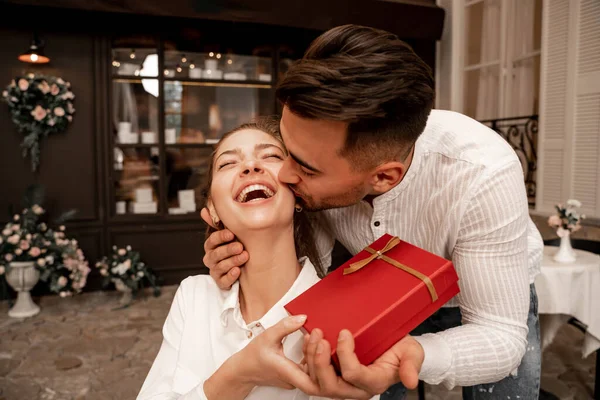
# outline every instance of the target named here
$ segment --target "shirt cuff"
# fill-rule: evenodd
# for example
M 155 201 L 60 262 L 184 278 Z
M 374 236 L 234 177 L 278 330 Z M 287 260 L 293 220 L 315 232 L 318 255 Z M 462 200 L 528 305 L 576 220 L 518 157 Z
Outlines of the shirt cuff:
M 442 382 L 447 372 L 450 368 L 452 363 L 452 353 L 450 348 L 443 338 L 436 334 L 424 334 L 424 335 L 412 337 L 420 343 L 424 351 L 424 360 L 419 375 L 419 379 L 429 384 L 438 384 Z

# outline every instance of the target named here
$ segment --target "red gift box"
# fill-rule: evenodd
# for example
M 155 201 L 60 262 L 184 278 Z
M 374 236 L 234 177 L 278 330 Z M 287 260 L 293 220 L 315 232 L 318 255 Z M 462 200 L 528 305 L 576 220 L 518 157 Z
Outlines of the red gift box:
M 332 348 L 332 361 L 339 371 L 339 363 L 335 353 L 338 335 L 342 329 L 348 329 L 353 335 L 355 342 L 355 353 L 363 366 L 371 363 L 420 324 L 459 292 L 458 278 L 452 262 L 397 238 L 386 234 L 313 286 L 284 306 L 290 315 L 306 314 L 308 318 L 302 330 L 309 333 L 316 328 L 320 328 Z

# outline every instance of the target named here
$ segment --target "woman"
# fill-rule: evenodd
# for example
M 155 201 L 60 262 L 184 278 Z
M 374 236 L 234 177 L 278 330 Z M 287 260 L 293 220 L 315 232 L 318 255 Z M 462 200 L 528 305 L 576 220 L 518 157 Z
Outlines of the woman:
M 312 398 L 293 387 L 310 387 L 313 383 L 299 365 L 303 357 L 303 336 L 299 330 L 306 317 L 289 317 L 282 306 L 319 281 L 320 269 L 310 262 L 318 260 L 313 247 L 305 245 L 314 243 L 308 235 L 307 222 L 290 189 L 278 181 L 277 177 L 286 153 L 278 134 L 278 121 L 263 119 L 256 123 L 243 125 L 224 136 L 212 156 L 206 194 L 206 202 L 215 226 L 226 227 L 235 234 L 250 255 L 238 282 L 228 291 L 219 290 L 213 279 L 206 275 L 189 277 L 183 281 L 177 291 L 163 329 L 163 343 L 138 396 L 138 400 L 151 399 L 307 399 Z M 283 365 L 287 381 L 295 384 L 285 389 L 272 386 L 282 381 L 281 376 L 270 376 L 269 370 L 281 370 Z M 249 377 L 260 376 L 260 382 Z

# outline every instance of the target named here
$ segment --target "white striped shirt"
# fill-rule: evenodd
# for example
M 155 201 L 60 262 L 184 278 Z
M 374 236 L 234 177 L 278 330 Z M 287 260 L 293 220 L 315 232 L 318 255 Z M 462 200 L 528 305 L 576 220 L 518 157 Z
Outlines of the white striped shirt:
M 541 236 L 530 218 L 522 168 L 518 157 L 509 144 L 495 132 L 467 116 L 449 111 L 434 110 L 429 117 L 426 129 L 416 143 L 412 162 L 403 180 L 390 191 L 375 198 L 372 206 L 365 201 L 349 207 L 328 210 L 314 215 L 317 222 L 317 241 L 324 266 L 330 266 L 334 239 L 339 241 L 354 255 L 384 234 L 388 233 L 445 258 L 452 260 L 459 276 L 460 293 L 445 306 L 460 306 L 464 325 L 435 334 L 426 334 L 416 338 L 424 348 L 425 358 L 419 378 L 431 384 L 442 383 L 449 388 L 458 385 L 465 386 L 499 381 L 518 367 L 526 348 L 527 322 L 530 299 L 530 285 L 539 271 L 543 246 Z

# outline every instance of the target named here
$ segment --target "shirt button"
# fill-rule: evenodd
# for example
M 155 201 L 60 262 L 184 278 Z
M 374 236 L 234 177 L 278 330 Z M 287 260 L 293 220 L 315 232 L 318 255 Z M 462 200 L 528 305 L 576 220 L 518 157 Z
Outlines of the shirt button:
M 380 221 L 376 221 L 373 223 L 375 224 L 373 225 L 377 227 L 380 226 Z
M 251 339 L 253 336 L 253 334 L 250 330 L 247 334 L 248 339 Z
M 258 324 L 257 322 L 255 326 L 258 328 L 261 328 L 262 326 L 260 322 L 258 322 Z

